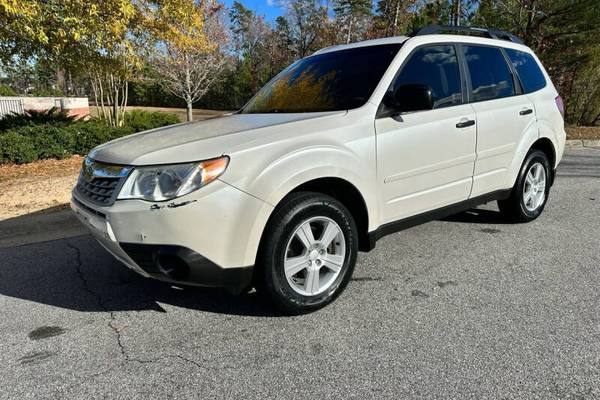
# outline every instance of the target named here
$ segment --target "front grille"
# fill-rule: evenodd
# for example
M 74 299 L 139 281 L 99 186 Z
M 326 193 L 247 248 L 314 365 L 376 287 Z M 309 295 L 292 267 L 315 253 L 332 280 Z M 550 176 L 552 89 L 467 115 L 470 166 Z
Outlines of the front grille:
M 78 194 L 84 198 L 96 204 L 104 206 L 109 206 L 113 204 L 120 188 L 124 180 L 127 176 L 131 168 L 129 167 L 96 162 L 86 157 L 83 163 L 82 169 L 76 186 Z
M 79 181 L 78 186 L 79 193 L 88 199 L 100 204 L 111 205 L 116 188 L 119 183 L 120 179 L 108 178 L 97 178 L 90 182 L 86 182 L 82 180 Z

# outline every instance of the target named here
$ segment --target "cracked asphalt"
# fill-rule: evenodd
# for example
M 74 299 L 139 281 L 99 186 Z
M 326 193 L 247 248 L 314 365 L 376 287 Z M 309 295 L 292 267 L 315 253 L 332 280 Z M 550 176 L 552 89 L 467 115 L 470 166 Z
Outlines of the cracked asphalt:
M 282 317 L 254 294 L 231 296 L 226 291 L 191 288 L 177 288 L 141 277 L 118 264 L 89 235 L 0 249 L 0 399 L 193 398 L 357 398 L 600 399 L 600 150 L 568 150 L 544 214 L 531 224 L 508 224 L 498 214 L 494 204 L 384 237 L 373 252 L 360 255 L 355 274 L 345 293 L 333 304 L 313 314 L 295 317 Z

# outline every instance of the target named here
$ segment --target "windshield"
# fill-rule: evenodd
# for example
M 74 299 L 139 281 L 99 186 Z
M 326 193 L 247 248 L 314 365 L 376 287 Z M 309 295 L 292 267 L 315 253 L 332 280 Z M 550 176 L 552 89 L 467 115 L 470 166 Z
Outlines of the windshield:
M 291 113 L 314 112 L 346 110 L 360 107 L 367 102 L 381 78 L 401 46 L 401 43 L 361 47 L 315 55 L 298 61 L 284 70 L 258 92 L 243 109 L 241 113 Z

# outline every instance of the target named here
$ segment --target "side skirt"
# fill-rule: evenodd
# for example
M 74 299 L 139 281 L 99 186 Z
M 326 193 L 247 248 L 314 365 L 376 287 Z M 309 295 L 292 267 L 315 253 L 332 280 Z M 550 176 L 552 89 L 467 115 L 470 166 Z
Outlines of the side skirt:
M 493 201 L 507 199 L 510 195 L 512 189 L 506 189 L 492 192 L 484 195 L 479 196 L 454 204 L 420 214 L 396 221 L 384 224 L 374 231 L 368 233 L 368 249 L 364 250 L 369 251 L 375 248 L 376 241 L 385 236 L 430 221 L 439 219 L 465 211 L 466 211 L 479 205 Z

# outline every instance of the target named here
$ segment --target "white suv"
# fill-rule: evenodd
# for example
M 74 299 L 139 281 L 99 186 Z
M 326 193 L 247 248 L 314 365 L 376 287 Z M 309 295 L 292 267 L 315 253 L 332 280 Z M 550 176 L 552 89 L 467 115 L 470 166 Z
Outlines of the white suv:
M 252 287 L 269 295 L 278 306 L 291 314 L 312 311 L 330 302 L 348 285 L 359 251 L 370 251 L 382 235 L 495 200 L 505 215 L 519 221 L 532 221 L 543 211 L 565 145 L 562 101 L 547 74 L 532 51 L 509 33 L 461 28 L 469 35 L 442 34 L 451 28 L 429 27 L 411 35 L 330 47 L 296 62 L 275 77 L 238 113 L 201 122 L 186 123 L 132 135 L 96 147 L 87 157 L 72 197 L 72 207 L 102 245 L 120 261 L 144 276 L 182 284 L 225 287 L 238 291 Z

